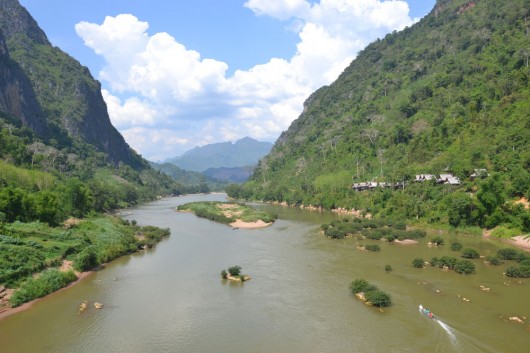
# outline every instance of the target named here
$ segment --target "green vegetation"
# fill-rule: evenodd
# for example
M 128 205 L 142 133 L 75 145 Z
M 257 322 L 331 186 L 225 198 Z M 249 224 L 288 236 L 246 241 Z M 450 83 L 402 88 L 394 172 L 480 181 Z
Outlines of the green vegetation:
M 239 281 L 244 282 L 250 279 L 251 278 L 247 275 L 241 273 L 242 268 L 238 265 L 237 265 L 229 267 L 227 270 L 222 270 L 221 273 L 221 277 L 224 279 L 238 280 Z
M 530 129 L 528 125 L 530 102 L 527 23 L 528 5 L 524 0 L 505 2 L 493 0 L 474 1 L 468 8 L 469 0 L 437 1 L 436 9 L 416 24 L 399 32 L 392 33 L 365 48 L 335 82 L 316 91 L 305 102 L 304 111 L 279 138 L 271 153 L 261 161 L 250 181 L 241 186 L 233 185 L 226 189 L 229 196 L 239 199 L 286 202 L 291 205 L 311 205 L 327 209 L 342 208 L 359 210 L 374 217 L 391 217 L 412 223 L 489 228 L 500 226 L 520 234 L 530 232 L 530 211 L 514 201 L 523 197 L 530 198 Z M 427 173 L 439 174 L 448 171 L 460 179 L 460 185 L 441 184 L 431 181 L 415 182 L 415 175 Z M 378 181 L 390 183 L 405 182 L 405 187 L 378 187 L 364 191 L 352 190 L 352 182 Z M 476 168 L 485 168 L 489 173 L 472 179 L 472 174 Z
M 276 221 L 276 216 L 270 214 L 240 203 L 234 203 L 211 201 L 206 201 L 202 202 L 193 202 L 177 206 L 177 211 L 182 211 L 193 212 L 196 216 L 209 219 L 218 222 L 225 224 L 229 224 L 234 222 L 237 220 L 241 220 L 244 222 L 255 222 L 261 220 L 266 223 L 270 223 Z
M 363 279 L 355 279 L 350 285 L 350 289 L 352 293 L 356 295 L 372 305 L 378 307 L 387 307 L 391 305 L 391 299 L 390 295 L 382 291 L 377 287 L 369 283 Z
M 385 265 L 384 269 L 386 273 L 387 272 L 392 272 L 393 270 L 391 266 L 392 265 Z
M 476 259 L 480 258 L 480 254 L 477 249 L 471 248 L 466 248 L 462 250 L 462 252 L 461 256 L 464 258 L 472 259 Z
M 461 260 L 453 257 L 447 256 L 443 256 L 440 258 L 435 257 L 431 259 L 430 264 L 435 267 L 446 269 L 453 270 L 458 273 L 463 274 L 470 274 L 475 272 L 475 265 L 471 261 L 467 260 Z
M 502 264 L 503 263 L 498 257 L 492 256 L 487 256 L 485 259 L 486 262 L 491 265 L 497 266 Z
M 62 272 L 56 269 L 50 269 L 43 271 L 37 278 L 28 278 L 14 294 L 10 299 L 10 302 L 13 307 L 17 307 L 26 302 L 43 297 L 66 286 L 77 279 L 77 277 L 73 271 Z
M 150 226 L 142 227 L 132 224 L 117 217 L 103 217 L 89 218 L 82 220 L 71 220 L 67 223 L 68 227 L 53 227 L 41 222 L 22 223 L 17 221 L 9 224 L 0 224 L 0 256 L 0 284 L 10 288 L 20 288 L 13 297 L 12 304 L 16 305 L 41 296 L 56 290 L 58 285 L 65 285 L 72 281 L 71 275 L 63 273 L 58 274 L 56 269 L 66 260 L 72 261 L 75 269 L 79 271 L 85 271 L 124 255 L 152 246 L 161 239 L 169 235 L 169 230 Z M 31 280 L 32 276 L 40 273 L 35 280 Z
M 412 266 L 415 268 L 423 268 L 425 263 L 425 261 L 421 258 L 414 258 L 412 262 Z
M 450 247 L 452 251 L 461 251 L 461 250 L 463 246 L 461 243 L 455 241 L 451 243 Z
M 369 244 L 364 246 L 364 249 L 370 252 L 379 252 L 381 249 L 379 245 Z
M 430 243 L 437 246 L 440 245 L 444 245 L 445 241 L 441 236 L 434 236 L 430 241 Z
M 425 237 L 426 232 L 418 229 L 410 230 L 406 230 L 405 224 L 401 222 L 388 219 L 377 219 L 377 220 L 362 218 L 345 218 L 341 220 L 336 220 L 329 224 L 322 224 L 321 228 L 326 236 L 336 239 L 341 239 L 347 236 L 360 235 L 364 238 L 375 240 L 379 240 L 384 239 L 389 242 L 396 240 L 413 239 L 419 239 Z

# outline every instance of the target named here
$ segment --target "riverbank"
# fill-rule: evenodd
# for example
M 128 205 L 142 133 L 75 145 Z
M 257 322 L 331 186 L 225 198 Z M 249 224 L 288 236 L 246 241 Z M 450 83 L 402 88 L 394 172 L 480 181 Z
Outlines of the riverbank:
M 506 238 L 505 242 L 521 249 L 526 251 L 530 251 L 530 237 L 524 236 L 518 236 L 507 239 Z
M 90 276 L 96 272 L 95 270 L 93 271 L 88 271 L 79 273 L 76 280 L 70 283 L 69 285 L 40 298 L 38 298 L 14 308 L 10 307 L 4 307 L 0 313 L 0 321 L 1 321 L 12 315 L 25 311 L 29 309 L 38 302 L 45 299 L 57 294 L 74 286 Z

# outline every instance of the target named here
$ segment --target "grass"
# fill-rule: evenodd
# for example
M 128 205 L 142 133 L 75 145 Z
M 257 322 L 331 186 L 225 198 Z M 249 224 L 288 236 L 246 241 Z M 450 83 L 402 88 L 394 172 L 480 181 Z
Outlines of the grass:
M 193 212 L 196 216 L 209 219 L 215 221 L 225 224 L 229 224 L 234 222 L 239 219 L 245 222 L 255 222 L 261 220 L 267 223 L 274 222 L 276 218 L 275 216 L 263 211 L 258 210 L 246 205 L 238 203 L 219 202 L 213 201 L 206 201 L 204 202 L 194 202 L 181 205 L 177 207 L 177 211 L 184 211 Z

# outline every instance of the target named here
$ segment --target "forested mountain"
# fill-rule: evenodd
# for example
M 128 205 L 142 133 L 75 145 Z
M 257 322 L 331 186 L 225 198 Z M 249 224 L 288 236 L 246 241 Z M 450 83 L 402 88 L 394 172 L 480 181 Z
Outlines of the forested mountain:
M 69 216 L 82 217 L 89 213 L 106 211 L 152 199 L 158 195 L 186 193 L 186 188 L 151 168 L 148 162 L 131 149 L 120 134 L 111 124 L 105 103 L 100 92 L 100 85 L 79 62 L 50 44 L 45 34 L 26 10 L 17 0 L 0 0 L 0 231 L 3 222 L 39 220 L 55 226 Z
M 52 141 L 57 147 L 66 147 L 79 142 L 91 144 L 99 151 L 104 152 L 110 161 L 116 165 L 120 162 L 127 164 L 134 168 L 145 167 L 145 163 L 126 143 L 122 136 L 111 124 L 105 103 L 102 97 L 100 83 L 93 78 L 88 69 L 58 48 L 51 45 L 45 34 L 26 10 L 17 0 L 0 0 L 0 30 L 3 34 L 0 38 L 0 55 L 2 56 L 0 84 L 2 91 L 0 102 L 0 108 L 18 118 L 26 126 L 30 127 L 37 137 L 47 141 Z
M 521 205 L 509 201 L 530 195 L 530 92 L 529 88 L 530 22 L 530 0 L 499 1 L 495 0 L 438 0 L 433 10 L 416 24 L 399 32 L 394 32 L 366 47 L 334 83 L 316 91 L 306 100 L 303 112 L 279 138 L 270 154 L 262 160 L 251 180 L 243 187 L 230 187 L 230 194 L 240 198 L 283 201 L 288 203 L 321 206 L 328 209 L 341 207 L 358 209 L 379 216 L 389 215 L 432 222 L 448 222 L 454 226 L 473 225 L 492 227 L 505 223 L 530 231 L 530 213 Z M 461 185 L 438 185 L 433 182 L 414 183 L 415 174 L 451 173 L 461 179 Z M 356 191 L 352 189 L 352 182 L 385 181 L 392 186 L 404 181 L 406 188 L 378 187 L 372 190 Z M 486 169 L 490 177 L 471 180 L 470 176 L 476 168 Z
M 211 191 L 219 191 L 223 190 L 227 183 L 221 181 L 199 172 L 190 171 L 182 169 L 171 163 L 163 163 L 161 164 L 150 162 L 151 165 L 154 169 L 170 176 L 180 184 L 187 188 L 188 193 L 203 193 Z
M 201 172 L 211 168 L 216 168 L 227 167 L 225 168 L 252 166 L 257 164 L 262 157 L 269 153 L 272 147 L 272 143 L 268 142 L 261 142 L 248 137 L 239 140 L 234 143 L 230 142 L 216 143 L 194 148 L 188 151 L 181 156 L 169 159 L 165 162 L 171 163 L 183 169 L 188 170 Z

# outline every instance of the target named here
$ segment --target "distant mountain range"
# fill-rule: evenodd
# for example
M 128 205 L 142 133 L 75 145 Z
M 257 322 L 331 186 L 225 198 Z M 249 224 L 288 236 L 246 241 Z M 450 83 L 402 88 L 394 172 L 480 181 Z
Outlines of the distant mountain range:
M 271 151 L 273 144 L 269 142 L 261 142 L 248 137 L 239 140 L 234 143 L 230 142 L 216 143 L 194 148 L 186 152 L 182 155 L 178 157 L 167 159 L 164 163 L 171 163 L 182 169 L 199 172 L 203 172 L 212 168 L 234 168 L 241 167 L 256 166 L 259 160 Z

